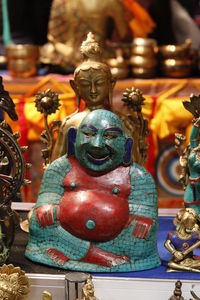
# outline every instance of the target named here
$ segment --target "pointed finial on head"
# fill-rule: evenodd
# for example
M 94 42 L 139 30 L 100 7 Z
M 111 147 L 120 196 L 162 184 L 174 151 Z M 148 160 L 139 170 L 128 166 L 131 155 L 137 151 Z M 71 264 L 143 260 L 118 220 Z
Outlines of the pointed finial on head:
M 87 36 L 87 39 L 84 41 L 83 42 L 80 48 L 80 50 L 83 56 L 84 60 L 91 60 L 89 59 L 96 61 L 100 61 L 101 59 L 100 60 L 101 51 L 100 47 L 98 43 L 95 39 L 95 35 L 93 33 L 89 32 Z

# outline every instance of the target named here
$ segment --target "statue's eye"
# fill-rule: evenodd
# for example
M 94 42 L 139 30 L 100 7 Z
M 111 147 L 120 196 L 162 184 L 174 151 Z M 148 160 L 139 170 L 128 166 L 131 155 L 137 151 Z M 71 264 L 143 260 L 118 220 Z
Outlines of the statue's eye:
M 95 84 L 100 86 L 105 84 L 105 81 L 103 80 L 99 80 L 96 82 L 97 83 Z
M 87 132 L 83 132 L 86 137 L 92 137 L 94 135 L 91 133 Z
M 81 86 L 87 86 L 85 87 L 90 86 L 90 82 L 85 80 L 81 80 L 80 84 L 81 82 Z
M 112 135 L 105 135 L 105 138 L 109 140 L 114 139 L 118 136 Z

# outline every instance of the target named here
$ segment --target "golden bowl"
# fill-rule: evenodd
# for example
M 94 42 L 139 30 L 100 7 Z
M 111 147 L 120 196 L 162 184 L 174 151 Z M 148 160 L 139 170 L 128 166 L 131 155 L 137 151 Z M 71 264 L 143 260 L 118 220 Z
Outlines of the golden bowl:
M 168 77 L 172 77 L 176 78 L 183 77 L 187 77 L 191 75 L 194 65 L 194 64 L 193 60 L 187 59 L 165 59 L 161 64 L 161 69 L 164 75 Z
M 126 61 L 126 59 L 125 61 L 122 57 L 118 57 L 116 58 L 111 58 L 106 60 L 108 61 L 106 61 L 108 65 L 112 68 L 116 67 L 119 68 L 126 68 L 128 65 Z
M 6 50 L 7 60 L 8 70 L 11 76 L 16 77 L 22 77 L 24 78 L 32 76 L 36 74 L 37 68 L 37 64 L 39 56 L 39 51 L 38 46 L 32 45 L 26 45 L 28 44 L 23 45 L 19 44 L 21 45 L 15 45 L 9 46 Z
M 157 58 L 151 58 L 138 55 L 136 56 L 132 56 L 130 59 L 130 64 L 134 67 L 138 67 L 150 69 L 156 67 L 156 66 L 158 63 L 156 59 Z
M 111 67 L 111 72 L 114 77 L 118 79 L 124 79 L 129 77 L 129 74 L 130 72 L 128 67 L 125 68 Z
M 178 58 L 189 57 L 191 52 L 191 43 L 189 42 L 185 42 L 184 44 L 176 45 L 168 45 L 160 46 L 159 48 L 159 52 L 162 56 L 164 58 Z
M 146 79 L 155 77 L 156 73 L 156 70 L 154 69 L 148 69 L 140 67 L 133 67 L 132 69 L 132 73 L 134 77 L 139 78 L 141 78 Z
M 133 46 L 132 50 L 132 54 L 137 56 L 137 55 L 141 56 L 150 57 L 155 57 L 157 53 L 157 47 L 143 46 Z
M 155 39 L 145 38 L 134 38 L 133 42 L 132 43 L 133 48 L 135 46 L 155 47 L 157 46 L 157 43 Z

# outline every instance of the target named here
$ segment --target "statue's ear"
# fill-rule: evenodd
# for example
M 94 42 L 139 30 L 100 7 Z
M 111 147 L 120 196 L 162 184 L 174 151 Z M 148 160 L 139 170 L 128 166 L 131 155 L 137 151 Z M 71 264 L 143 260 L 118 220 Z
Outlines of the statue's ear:
M 76 138 L 76 134 L 77 130 L 75 127 L 70 127 L 67 134 L 68 136 L 68 140 L 67 138 L 68 143 L 67 148 L 67 152 L 68 156 L 74 155 L 75 151 L 74 146 Z
M 117 79 L 113 77 L 111 78 L 111 82 L 112 90 L 113 90 L 116 83 L 116 81 Z
M 75 93 L 77 92 L 77 87 L 74 80 L 70 79 L 72 80 L 69 80 L 69 82 L 71 86 Z
M 110 84 L 111 85 L 109 91 L 109 103 L 110 107 L 112 107 L 112 103 L 113 91 L 116 81 L 116 78 L 111 77 Z
M 80 97 L 79 92 L 77 88 L 76 84 L 74 80 L 70 80 L 70 82 L 69 80 L 70 84 L 76 95 L 76 101 L 78 110 L 79 112 L 80 106 Z
M 123 159 L 123 164 L 125 165 L 129 165 L 131 162 L 132 154 L 132 150 L 133 142 L 132 138 L 127 138 L 125 144 L 125 153 Z

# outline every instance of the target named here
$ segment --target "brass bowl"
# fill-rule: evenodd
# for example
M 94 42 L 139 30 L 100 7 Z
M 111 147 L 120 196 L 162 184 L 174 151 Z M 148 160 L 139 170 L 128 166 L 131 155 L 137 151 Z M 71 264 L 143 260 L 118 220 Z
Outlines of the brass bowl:
M 156 47 L 157 45 L 157 43 L 155 39 L 145 38 L 134 38 L 134 39 L 132 43 L 133 48 L 135 46 L 139 46 L 152 47 Z
M 128 65 L 126 61 L 126 59 L 125 61 L 122 57 L 118 57 L 116 58 L 111 58 L 106 60 L 108 61 L 106 61 L 108 65 L 112 68 L 116 67 L 117 68 L 126 68 Z
M 138 56 L 132 56 L 130 59 L 130 64 L 134 67 L 138 67 L 150 69 L 156 67 L 156 66 L 158 63 L 156 59 L 157 58 L 152 58 L 136 55 Z
M 188 43 L 186 43 L 179 45 L 168 45 L 160 46 L 159 48 L 159 52 L 163 58 L 179 58 L 188 57 L 190 56 L 191 48 L 191 44 L 187 42 Z
M 132 70 L 133 77 L 145 79 L 151 78 L 155 77 L 156 73 L 156 70 L 154 69 L 149 69 L 138 67 L 133 67 Z
M 107 60 L 107 64 L 110 66 L 111 72 L 114 77 L 118 79 L 123 79 L 128 77 L 129 75 L 129 69 L 127 61 L 122 58 L 124 57 L 119 56 L 116 58 L 111 58 Z
M 132 50 L 132 54 L 135 56 L 136 55 L 148 57 L 155 57 L 157 53 L 157 47 L 143 46 L 133 46 Z
M 39 51 L 38 46 L 32 45 L 23 45 L 19 44 L 21 45 L 14 45 L 10 46 L 6 49 L 7 59 L 8 70 L 11 76 L 16 77 L 22 77 L 24 78 L 32 76 L 36 74 L 37 68 L 37 64 L 39 56 Z
M 168 77 L 178 78 L 187 77 L 191 75 L 194 66 L 194 62 L 192 60 L 188 59 L 165 59 L 161 64 L 161 69 L 164 75 Z
M 128 67 L 124 68 L 122 68 L 112 67 L 111 69 L 111 73 L 115 78 L 120 79 L 124 79 L 129 77 L 129 74 L 130 72 Z

